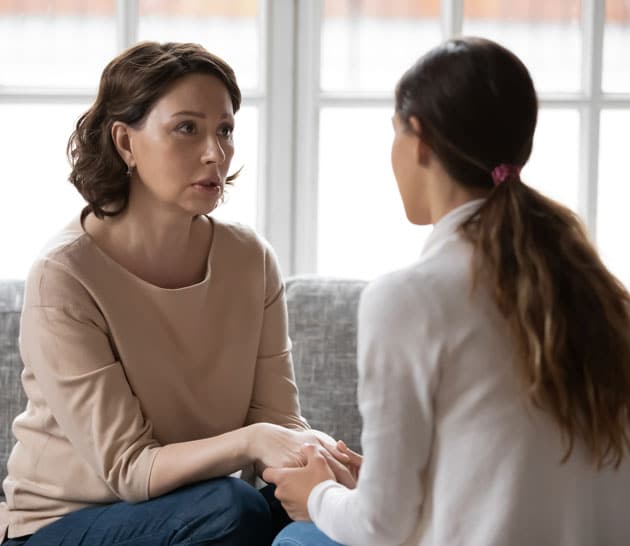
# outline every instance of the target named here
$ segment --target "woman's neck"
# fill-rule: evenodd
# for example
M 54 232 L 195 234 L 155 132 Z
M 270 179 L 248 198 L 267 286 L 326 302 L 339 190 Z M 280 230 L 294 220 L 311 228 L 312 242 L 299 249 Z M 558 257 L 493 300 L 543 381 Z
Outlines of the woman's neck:
M 428 195 L 429 211 L 432 225 L 436 223 L 444 216 L 456 208 L 470 201 L 482 198 L 487 198 L 492 189 L 466 187 L 449 176 L 443 168 L 433 170 L 429 183 L 429 190 Z
M 100 248 L 127 270 L 146 281 L 164 288 L 177 288 L 199 282 L 205 276 L 212 231 L 211 222 L 205 217 L 188 217 L 184 215 L 161 214 L 156 210 L 148 214 L 129 207 L 119 215 L 99 220 L 90 214 L 85 220 L 84 226 L 87 233 L 91 235 Z

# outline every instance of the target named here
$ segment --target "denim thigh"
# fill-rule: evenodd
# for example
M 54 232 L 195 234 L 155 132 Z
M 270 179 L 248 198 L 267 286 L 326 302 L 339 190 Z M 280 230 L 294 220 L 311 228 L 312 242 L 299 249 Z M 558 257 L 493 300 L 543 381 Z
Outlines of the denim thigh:
M 289 525 L 283 529 L 273 542 L 273 546 L 342 546 L 331 539 L 316 527 L 313 523 L 301 522 L 296 522 Z
M 273 539 L 271 516 L 269 506 L 261 493 L 243 480 L 227 477 L 200 482 L 147 501 L 135 504 L 119 502 L 103 506 L 90 507 L 74 512 L 39 530 L 26 541 L 25 546 L 174 546 L 182 545 L 243 546 L 269 546 Z

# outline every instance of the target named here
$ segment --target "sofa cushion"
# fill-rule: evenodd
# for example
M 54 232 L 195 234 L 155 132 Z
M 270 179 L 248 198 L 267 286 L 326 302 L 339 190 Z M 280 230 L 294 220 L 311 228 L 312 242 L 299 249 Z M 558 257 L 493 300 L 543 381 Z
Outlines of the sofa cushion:
M 356 343 L 358 302 L 366 281 L 334 279 L 315 277 L 292 277 L 286 281 L 286 293 L 289 316 L 289 329 L 293 345 L 293 358 L 303 414 L 312 427 L 328 433 L 334 437 L 343 440 L 353 449 L 358 451 L 360 446 L 361 421 L 357 406 L 357 394 Z
M 22 366 L 18 348 L 18 340 L 20 313 L 22 305 L 23 282 L 19 281 L 0 282 L 0 483 L 4 480 L 6 473 L 6 463 L 13 444 L 13 438 L 11 430 L 13 419 L 26 408 L 26 398 L 21 385 L 20 377 Z M 0 497 L 2 492 L 0 488 Z

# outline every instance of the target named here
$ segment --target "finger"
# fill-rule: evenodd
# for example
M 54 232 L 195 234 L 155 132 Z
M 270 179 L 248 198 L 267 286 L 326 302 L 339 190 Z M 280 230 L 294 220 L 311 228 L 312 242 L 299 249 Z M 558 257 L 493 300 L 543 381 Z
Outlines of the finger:
M 301 448 L 301 454 L 305 460 L 305 464 L 308 464 L 309 460 L 315 456 L 321 448 L 319 445 L 308 443 L 304 443 Z
M 350 456 L 338 449 L 337 444 L 331 444 L 321 440 L 319 440 L 321 446 L 322 446 L 333 456 L 339 461 L 345 464 L 350 461 Z
M 332 470 L 335 474 L 335 479 L 350 489 L 354 489 L 359 478 L 359 472 L 361 465 L 361 456 L 350 449 L 348 447 L 341 439 L 338 443 L 342 449 L 346 449 L 350 451 L 352 458 L 356 457 L 357 465 L 352 459 L 348 462 L 340 463 L 334 458 L 335 463 L 343 465 L 343 468 L 338 468 L 331 463 L 327 458 L 327 460 Z
M 274 483 L 274 484 L 278 482 L 282 475 L 282 469 L 267 467 L 262 474 L 262 479 L 266 482 L 270 483 Z
M 318 445 L 312 444 L 307 442 L 301 446 L 299 455 L 301 460 L 301 464 L 300 466 L 304 467 L 308 465 L 309 457 L 312 456 L 319 447 Z
M 354 488 L 356 485 L 356 480 L 352 472 L 342 463 L 336 460 L 332 455 L 325 451 L 322 454 L 328 467 L 334 476 L 335 480 L 346 487 L 350 489 Z
M 319 445 L 305 444 L 302 449 L 302 453 L 304 454 L 307 459 L 307 466 L 314 464 L 321 466 L 327 467 L 327 459 L 324 457 L 328 457 L 332 460 L 335 460 L 333 456 L 324 448 Z
M 326 463 L 326 457 L 333 459 L 331 460 L 336 460 L 333 454 L 332 454 L 324 447 L 320 444 L 304 444 L 302 448 L 302 454 L 306 457 L 307 461 L 307 466 L 311 461 L 316 461 L 320 463 Z
M 337 442 L 337 448 L 341 451 L 349 456 L 351 462 L 356 465 L 361 465 L 363 457 L 348 447 L 342 439 Z
M 279 484 L 279 482 L 284 481 L 290 480 L 292 475 L 299 472 L 303 470 L 303 467 L 267 467 L 263 472 L 262 477 L 266 482 Z

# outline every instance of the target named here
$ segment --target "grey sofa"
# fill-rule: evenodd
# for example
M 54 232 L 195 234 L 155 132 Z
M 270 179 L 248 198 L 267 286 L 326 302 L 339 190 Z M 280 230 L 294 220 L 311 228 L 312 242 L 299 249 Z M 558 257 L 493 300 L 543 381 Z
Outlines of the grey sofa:
M 361 423 L 356 404 L 356 315 L 359 296 L 365 285 L 363 281 L 328 279 L 317 277 L 296 277 L 287 279 L 286 286 L 290 335 L 293 342 L 293 356 L 303 413 L 313 427 L 324 431 L 343 440 L 352 448 L 358 451 Z M 0 483 L 4 480 L 6 473 L 6 462 L 13 444 L 11 425 L 14 417 L 25 409 L 26 401 L 20 382 L 22 366 L 17 345 L 20 312 L 22 304 L 23 283 L 19 281 L 0 281 Z M 3 494 L 0 488 L 0 501 Z

